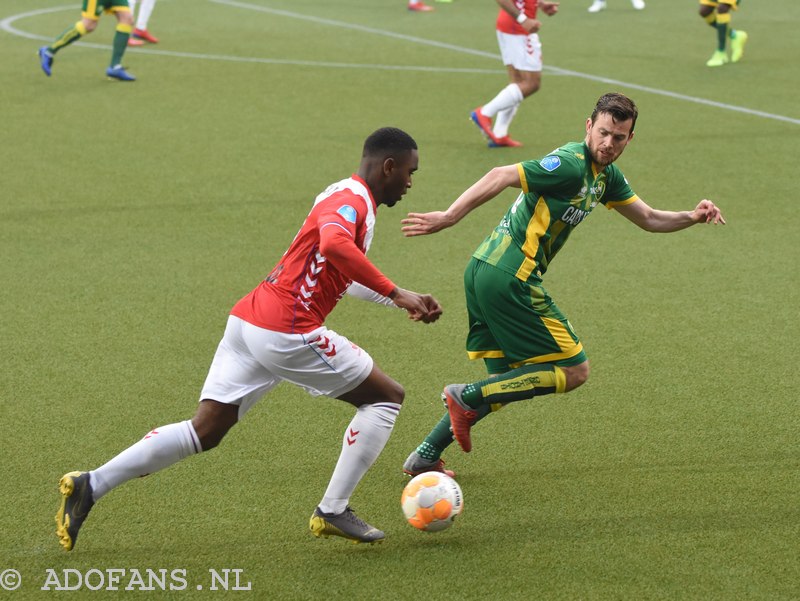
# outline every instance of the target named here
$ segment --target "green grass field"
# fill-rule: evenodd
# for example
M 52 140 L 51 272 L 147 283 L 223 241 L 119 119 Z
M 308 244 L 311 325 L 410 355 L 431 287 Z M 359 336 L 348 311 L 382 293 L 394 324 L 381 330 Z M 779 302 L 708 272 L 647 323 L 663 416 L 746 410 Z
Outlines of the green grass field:
M 511 131 L 525 148 L 488 150 L 467 118 L 470 110 L 491 98 L 506 82 L 492 27 L 497 6 L 489 0 L 456 0 L 429 14 L 411 14 L 402 0 L 209 0 L 160 0 L 150 25 L 163 42 L 128 54 L 125 63 L 140 81 L 126 85 L 105 80 L 114 20 L 106 16 L 87 42 L 59 53 L 50 79 L 40 71 L 35 50 L 77 20 L 79 7 L 55 0 L 3 0 L 0 4 L 0 170 L 1 443 L 3 452 L 0 535 L 0 585 L 20 572 L 22 585 L 2 599 L 123 598 L 311 600 L 348 599 L 499 600 L 800 599 L 800 394 L 792 345 L 799 339 L 798 224 L 791 160 L 800 153 L 798 1 L 746 1 L 733 22 L 751 35 L 744 61 L 713 70 L 704 66 L 714 47 L 714 33 L 698 18 L 696 0 L 651 0 L 641 13 L 619 0 L 597 16 L 585 12 L 590 0 L 563 2 L 560 15 L 544 21 L 545 70 L 542 90 L 523 104 Z M 327 323 L 362 346 L 407 389 L 406 403 L 388 445 L 351 500 L 361 515 L 387 532 L 386 543 L 373 547 L 317 540 L 307 531 L 308 518 L 328 483 L 352 409 L 283 385 L 254 409 L 217 450 L 113 491 L 96 506 L 72 554 L 61 551 L 54 533 L 58 478 L 66 471 L 97 467 L 154 427 L 189 418 L 231 306 L 269 271 L 288 245 L 320 190 L 356 169 L 364 137 L 380 125 L 399 125 L 417 138 L 421 165 L 410 194 L 395 209 L 381 209 L 371 259 L 399 285 L 437 296 L 446 315 L 432 326 L 411 323 L 401 314 L 346 298 Z M 578 230 L 549 270 L 545 284 L 578 331 L 594 367 L 589 383 L 569 395 L 517 404 L 480 423 L 470 456 L 452 447 L 445 456 L 463 488 L 467 508 L 452 530 L 430 536 L 406 526 L 399 507 L 403 461 L 443 412 L 438 394 L 445 383 L 478 379 L 485 372 L 462 351 L 466 324 L 461 278 L 467 258 L 515 198 L 508 192 L 439 236 L 404 239 L 398 223 L 406 212 L 442 209 L 491 167 L 539 157 L 562 143 L 583 138 L 583 122 L 601 93 L 618 90 L 632 95 L 641 109 L 635 139 L 619 163 L 637 193 L 657 208 L 689 209 L 706 196 L 721 206 L 729 224 L 660 236 L 644 233 L 613 212 L 599 210 Z M 185 590 L 43 592 L 49 570 L 165 570 L 185 575 Z M 209 591 L 210 570 L 237 569 L 251 591 Z

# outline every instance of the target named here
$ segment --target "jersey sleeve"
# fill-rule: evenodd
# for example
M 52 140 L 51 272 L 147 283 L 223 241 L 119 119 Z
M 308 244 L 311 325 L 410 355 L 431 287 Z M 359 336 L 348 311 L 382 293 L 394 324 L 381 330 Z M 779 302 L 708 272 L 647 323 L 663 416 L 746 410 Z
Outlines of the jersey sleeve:
M 621 170 L 614 165 L 610 165 L 606 183 L 606 190 L 600 202 L 609 209 L 630 204 L 639 198 L 632 190 Z
M 346 292 L 349 295 L 359 299 L 394 308 L 399 308 L 390 298 L 364 286 L 354 281 L 348 288 Z
M 572 197 L 579 191 L 582 180 L 582 170 L 583 166 L 574 154 L 557 151 L 537 160 L 522 161 L 518 167 L 523 192 L 539 196 L 544 195 L 562 197 Z
M 320 229 L 320 252 L 335 268 L 347 278 L 387 297 L 394 290 L 395 286 L 366 256 L 357 246 L 352 238 L 341 228 L 331 225 Z
M 360 227 L 365 229 L 367 210 L 362 198 L 349 191 L 343 191 L 327 199 L 321 205 L 317 220 L 320 242 L 320 251 L 333 266 L 347 278 L 387 297 L 395 288 L 394 283 L 379 270 L 366 256 L 356 243 Z
M 349 233 L 350 237 L 355 240 L 359 225 L 363 226 L 366 218 L 366 210 L 363 199 L 347 190 L 333 195 L 321 203 L 318 208 L 318 214 L 316 220 L 320 234 L 325 227 L 337 227 Z

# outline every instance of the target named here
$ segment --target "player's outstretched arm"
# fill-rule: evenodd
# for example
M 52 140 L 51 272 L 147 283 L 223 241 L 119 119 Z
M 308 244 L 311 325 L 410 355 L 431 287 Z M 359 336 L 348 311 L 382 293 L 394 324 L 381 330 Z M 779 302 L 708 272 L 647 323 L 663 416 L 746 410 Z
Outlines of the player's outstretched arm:
M 441 306 L 435 298 L 428 294 L 422 294 L 396 287 L 388 297 L 399 307 L 404 309 L 409 313 L 409 318 L 415 321 L 421 321 L 424 323 L 431 323 L 437 320 L 443 313 Z
M 642 200 L 638 199 L 631 204 L 615 207 L 618 212 L 635 224 L 646 231 L 660 233 L 666 233 L 678 231 L 699 223 L 725 224 L 726 222 L 720 210 L 712 201 L 705 199 L 699 202 L 693 211 L 667 211 L 654 209 Z
M 454 225 L 474 209 L 495 197 L 508 187 L 514 187 L 521 188 L 520 175 L 516 164 L 494 168 L 459 196 L 446 211 L 438 211 L 427 213 L 409 213 L 406 218 L 401 221 L 403 234 L 408 237 L 435 233 Z

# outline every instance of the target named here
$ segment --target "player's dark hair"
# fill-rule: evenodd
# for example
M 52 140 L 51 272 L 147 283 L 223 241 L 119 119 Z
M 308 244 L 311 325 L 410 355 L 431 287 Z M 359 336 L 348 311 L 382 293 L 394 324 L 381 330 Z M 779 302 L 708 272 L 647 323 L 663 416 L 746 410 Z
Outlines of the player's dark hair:
M 610 114 L 615 123 L 632 119 L 631 132 L 633 132 L 638 115 L 638 110 L 634 102 L 626 96 L 620 93 L 607 93 L 599 98 L 595 108 L 591 115 L 591 122 L 594 123 L 598 114 L 603 113 Z
M 379 156 L 383 157 L 394 156 L 401 153 L 417 149 L 417 145 L 414 139 L 407 133 L 397 128 L 391 127 L 385 127 L 377 130 L 370 135 L 366 140 L 364 144 L 363 153 L 364 157 L 370 157 Z

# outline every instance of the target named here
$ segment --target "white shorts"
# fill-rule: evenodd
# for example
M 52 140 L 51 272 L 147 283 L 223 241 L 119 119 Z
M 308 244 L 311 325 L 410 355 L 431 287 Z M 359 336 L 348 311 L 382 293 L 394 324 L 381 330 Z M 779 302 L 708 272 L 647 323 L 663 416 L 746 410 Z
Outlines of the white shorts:
M 497 31 L 497 35 L 498 43 L 504 65 L 511 65 L 519 71 L 524 71 L 541 72 L 543 64 L 542 61 L 542 46 L 538 34 L 534 33 L 526 36 L 509 34 Z
M 324 326 L 305 334 L 287 334 L 259 328 L 234 316 L 229 316 L 225 332 L 214 357 L 199 399 L 209 399 L 228 404 L 239 405 L 240 418 L 263 396 L 283 380 L 288 381 L 304 389 L 314 396 L 325 395 L 335 398 L 355 388 L 369 376 L 374 363 L 368 353 L 342 336 Z

